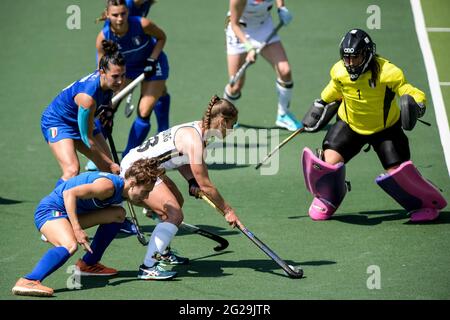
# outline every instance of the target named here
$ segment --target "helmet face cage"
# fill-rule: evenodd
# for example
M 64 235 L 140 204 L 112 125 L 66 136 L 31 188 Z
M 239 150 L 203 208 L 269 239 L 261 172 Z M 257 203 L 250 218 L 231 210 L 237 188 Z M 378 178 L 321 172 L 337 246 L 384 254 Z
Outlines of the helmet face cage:
M 362 30 L 358 29 L 353 29 L 346 34 L 341 41 L 340 46 L 340 55 L 349 74 L 352 81 L 354 81 L 358 79 L 360 75 L 366 71 L 368 65 L 375 54 L 375 45 L 372 41 L 368 34 Z M 357 65 L 349 65 L 346 61 L 349 57 L 355 58 L 359 56 L 363 56 L 361 62 Z

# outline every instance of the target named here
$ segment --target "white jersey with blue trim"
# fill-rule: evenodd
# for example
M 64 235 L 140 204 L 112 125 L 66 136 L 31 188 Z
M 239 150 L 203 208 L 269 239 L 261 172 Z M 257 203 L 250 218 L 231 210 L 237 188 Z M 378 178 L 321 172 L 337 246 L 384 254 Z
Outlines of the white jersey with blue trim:
M 136 161 L 143 158 L 150 158 L 155 157 L 161 159 L 161 166 L 167 170 L 174 169 L 186 164 L 190 164 L 187 155 L 182 155 L 177 149 L 175 143 L 176 134 L 180 128 L 194 128 L 198 133 L 200 138 L 202 139 L 202 131 L 200 127 L 200 122 L 196 121 L 194 122 L 190 122 L 178 125 L 161 132 L 145 141 L 139 146 L 133 149 L 125 156 L 121 162 L 121 176 L 124 176 L 127 169 Z
M 245 8 L 239 21 L 242 24 L 247 27 L 257 26 L 262 24 L 271 16 L 270 11 L 274 4 L 274 0 L 247 0 Z M 230 12 L 228 12 L 228 16 L 230 16 Z

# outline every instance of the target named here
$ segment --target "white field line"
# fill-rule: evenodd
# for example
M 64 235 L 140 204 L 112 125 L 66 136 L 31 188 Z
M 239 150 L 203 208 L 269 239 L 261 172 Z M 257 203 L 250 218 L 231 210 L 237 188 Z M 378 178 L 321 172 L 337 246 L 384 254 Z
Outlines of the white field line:
M 449 177 L 450 175 L 450 131 L 444 103 L 441 90 L 434 58 L 429 41 L 420 0 L 410 0 L 411 7 L 413 12 L 415 27 L 425 64 L 435 112 L 439 132 Z
M 450 28 L 440 27 L 430 27 L 425 29 L 429 32 L 450 32 Z

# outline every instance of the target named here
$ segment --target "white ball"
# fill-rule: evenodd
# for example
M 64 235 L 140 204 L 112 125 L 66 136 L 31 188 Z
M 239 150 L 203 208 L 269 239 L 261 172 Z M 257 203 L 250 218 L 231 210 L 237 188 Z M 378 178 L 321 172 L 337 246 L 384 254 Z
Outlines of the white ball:
M 294 271 L 295 272 L 299 272 L 299 268 L 295 267 L 291 265 L 288 265 L 290 269 Z M 288 277 L 289 275 L 287 272 L 283 271 Z
M 291 265 L 288 265 L 290 268 L 291 269 L 296 272 L 300 271 L 298 270 L 300 269 Z

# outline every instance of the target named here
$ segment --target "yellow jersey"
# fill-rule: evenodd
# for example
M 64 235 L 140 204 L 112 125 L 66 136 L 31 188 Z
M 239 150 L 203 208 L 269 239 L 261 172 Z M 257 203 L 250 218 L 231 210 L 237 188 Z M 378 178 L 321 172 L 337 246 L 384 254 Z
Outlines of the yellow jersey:
M 379 73 L 376 82 L 376 86 L 372 85 L 372 72 L 369 70 L 364 73 L 355 81 L 351 81 L 342 59 L 331 68 L 330 73 L 331 79 L 329 83 L 321 93 L 321 99 L 329 103 L 333 101 L 343 99 L 338 110 L 338 116 L 349 125 L 352 130 L 363 135 L 369 135 L 383 130 L 390 127 L 398 121 L 400 116 L 400 111 L 395 98 L 396 95 L 400 96 L 406 94 L 411 95 L 417 103 L 425 103 L 426 98 L 424 93 L 407 82 L 401 69 L 382 57 L 376 56 L 375 58 L 379 65 Z

